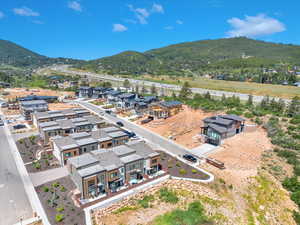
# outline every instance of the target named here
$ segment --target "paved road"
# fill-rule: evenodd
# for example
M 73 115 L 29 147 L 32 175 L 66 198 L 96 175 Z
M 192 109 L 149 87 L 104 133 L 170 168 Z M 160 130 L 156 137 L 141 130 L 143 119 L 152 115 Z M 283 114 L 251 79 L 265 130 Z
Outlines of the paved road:
M 30 203 L 24 188 L 22 180 L 18 171 L 13 157 L 10 148 L 5 132 L 3 127 L 0 127 L 0 190 L 0 225 L 11 225 L 16 223 L 20 221 L 20 218 L 25 219 L 32 217 L 33 213 Z
M 112 116 L 106 113 L 105 114 L 105 118 L 113 122 L 121 121 L 124 125 L 125 128 L 134 132 L 139 136 L 144 138 L 148 141 L 153 143 L 162 148 L 167 150 L 173 154 L 178 155 L 182 155 L 190 152 L 184 147 L 155 133 L 144 128 L 140 126 L 126 120 L 122 118 Z M 103 117 L 102 115 L 105 111 L 96 106 L 90 103 L 80 101 L 77 103 L 79 103 L 83 106 L 99 114 Z
M 57 66 L 52 68 L 51 69 L 62 72 L 67 73 L 74 75 L 77 75 L 84 76 L 96 79 L 113 81 L 116 82 L 122 82 L 126 79 L 118 77 L 109 75 L 99 74 L 88 72 L 81 72 L 69 70 L 67 66 Z M 191 88 L 192 92 L 195 93 L 204 94 L 208 92 L 209 91 L 212 96 L 222 97 L 223 93 L 226 97 L 230 97 L 234 95 L 239 97 L 240 99 L 245 101 L 248 100 L 248 94 L 238 93 L 234 92 L 220 91 L 213 90 L 201 88 Z M 127 79 L 133 84 L 137 84 L 141 86 L 144 85 L 150 87 L 154 84 L 157 88 L 166 89 L 168 89 L 174 91 L 178 91 L 182 88 L 180 86 L 176 85 L 169 84 L 165 84 L 154 82 L 139 80 L 131 79 Z M 253 101 L 258 103 L 259 102 L 265 97 L 263 96 L 253 96 Z M 290 102 L 290 100 L 288 99 L 284 99 L 285 102 Z M 278 100 L 280 98 L 274 98 Z

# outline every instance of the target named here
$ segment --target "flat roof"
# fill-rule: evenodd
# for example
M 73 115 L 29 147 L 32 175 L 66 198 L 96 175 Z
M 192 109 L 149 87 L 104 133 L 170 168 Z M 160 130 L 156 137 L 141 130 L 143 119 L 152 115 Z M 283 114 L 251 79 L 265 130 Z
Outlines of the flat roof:
M 122 157 L 119 159 L 125 164 L 126 164 L 139 160 L 140 160 L 144 158 L 139 155 L 135 154 L 130 154 L 130 155 Z
M 95 165 L 94 165 L 81 169 L 78 170 L 78 174 L 82 177 L 84 177 L 92 175 L 99 173 L 106 170 L 105 169 L 105 168 L 98 164 L 97 164 Z

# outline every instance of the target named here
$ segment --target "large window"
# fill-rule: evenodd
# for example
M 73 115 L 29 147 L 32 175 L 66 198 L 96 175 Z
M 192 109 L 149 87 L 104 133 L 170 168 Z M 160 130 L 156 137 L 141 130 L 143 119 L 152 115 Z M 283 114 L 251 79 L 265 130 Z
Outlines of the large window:
M 118 172 L 114 172 L 110 174 L 110 178 L 112 179 L 118 177 Z

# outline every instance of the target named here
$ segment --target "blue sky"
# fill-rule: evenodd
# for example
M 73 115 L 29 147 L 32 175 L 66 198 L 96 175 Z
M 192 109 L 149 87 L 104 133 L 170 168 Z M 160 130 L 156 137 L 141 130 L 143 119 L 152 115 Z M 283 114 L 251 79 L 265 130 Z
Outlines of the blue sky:
M 144 51 L 180 42 L 238 36 L 246 36 L 267 41 L 300 44 L 299 14 L 300 4 L 298 0 L 273 1 L 267 0 L 238 1 L 234 0 L 144 0 L 112 0 L 108 1 L 100 0 L 11 0 L 7 1 L 3 0 L 0 5 L 0 39 L 9 40 L 44 55 L 52 57 L 68 57 L 84 59 L 93 59 L 118 53 L 127 50 Z

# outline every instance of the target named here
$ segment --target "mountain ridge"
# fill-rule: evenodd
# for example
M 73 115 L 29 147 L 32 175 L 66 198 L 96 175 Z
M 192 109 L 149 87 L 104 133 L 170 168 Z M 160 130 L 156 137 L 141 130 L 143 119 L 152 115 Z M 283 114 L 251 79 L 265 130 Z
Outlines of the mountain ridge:
M 104 71 L 113 74 L 140 74 L 144 73 L 155 74 L 163 74 L 183 72 L 187 70 L 196 72 L 202 69 L 226 66 L 226 60 L 230 62 L 228 68 L 232 63 L 234 67 L 243 66 L 249 67 L 270 66 L 279 63 L 288 63 L 295 64 L 300 62 L 300 46 L 298 45 L 275 43 L 251 39 L 242 37 L 236 38 L 228 38 L 187 42 L 169 45 L 165 47 L 153 49 L 144 52 L 130 51 L 125 51 L 115 55 L 87 61 L 78 65 L 79 68 L 88 69 L 96 71 Z

